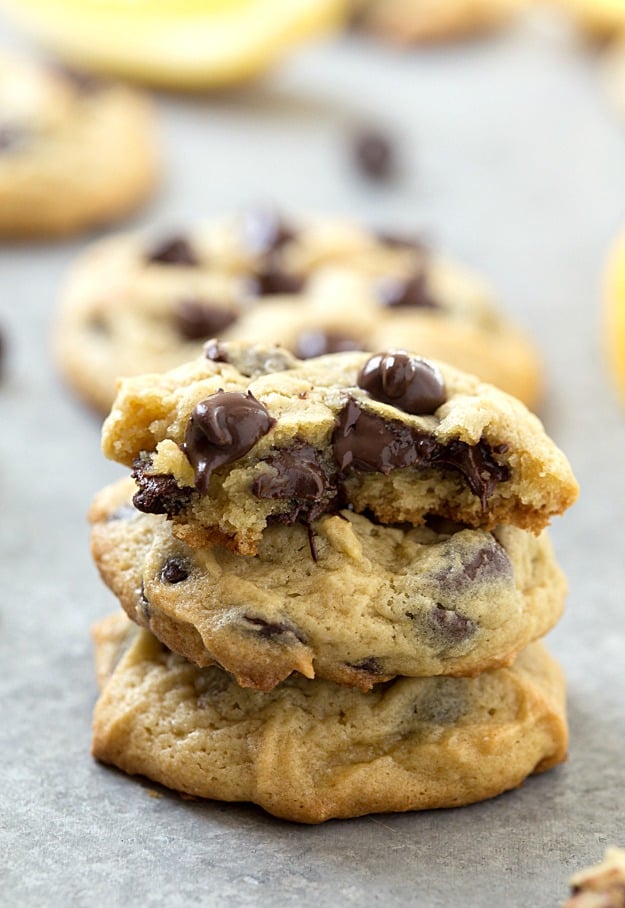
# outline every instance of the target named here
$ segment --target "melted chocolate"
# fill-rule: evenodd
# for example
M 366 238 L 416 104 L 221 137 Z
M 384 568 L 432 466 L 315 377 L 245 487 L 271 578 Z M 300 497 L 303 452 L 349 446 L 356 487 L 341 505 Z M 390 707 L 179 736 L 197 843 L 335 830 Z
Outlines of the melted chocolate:
M 434 413 L 446 400 L 446 392 L 442 376 L 436 367 L 427 361 L 401 352 L 377 354 L 369 359 L 360 370 L 357 379 L 358 386 L 369 393 L 374 399 L 391 405 L 415 415 L 425 415 Z
M 406 279 L 392 278 L 386 278 L 378 282 L 377 287 L 378 298 L 383 306 L 390 308 L 404 307 L 409 308 L 439 308 L 439 304 L 431 297 L 427 284 L 427 277 L 425 271 L 421 271 Z
M 161 570 L 160 575 L 161 581 L 171 584 L 177 584 L 188 579 L 190 572 L 190 567 L 187 561 L 171 557 L 165 562 Z
M 270 521 L 290 526 L 299 521 L 309 525 L 313 520 L 337 507 L 337 487 L 335 474 L 329 475 L 320 462 L 318 452 L 311 446 L 299 442 L 291 449 L 278 451 L 264 461 L 273 468 L 272 474 L 265 474 L 256 478 L 252 486 L 252 492 L 259 499 L 274 499 L 287 500 L 292 504 L 288 511 L 271 516 Z M 316 553 L 313 542 L 309 539 L 314 560 L 316 560 Z
M 181 299 L 176 305 L 174 311 L 174 321 L 176 329 L 182 338 L 189 340 L 198 340 L 208 338 L 222 332 L 237 320 L 237 314 L 222 306 L 216 305 L 200 299 Z
M 134 507 L 145 513 L 175 515 L 179 513 L 187 507 L 194 490 L 189 487 L 179 487 L 172 474 L 155 474 L 150 472 L 151 466 L 151 459 L 139 456 L 134 462 L 132 475 L 140 489 L 133 496 Z
M 197 266 L 199 262 L 188 240 L 183 236 L 175 236 L 167 239 L 153 247 L 146 255 L 147 262 L 175 266 Z
M 320 329 L 311 329 L 300 333 L 295 342 L 293 352 L 299 358 L 304 360 L 327 354 L 355 350 L 363 350 L 363 344 L 355 338 L 336 332 L 330 331 L 324 331 Z
M 202 494 L 206 494 L 212 473 L 217 467 L 232 463 L 245 455 L 259 439 L 268 433 L 275 422 L 264 405 L 255 399 L 251 393 L 218 391 L 195 406 L 189 419 L 182 449 L 194 469 L 196 490 Z
M 475 621 L 459 614 L 455 611 L 436 606 L 428 612 L 427 621 L 430 628 L 444 639 L 447 644 L 452 645 L 460 643 L 470 638 L 476 631 L 478 626 Z
M 509 479 L 510 473 L 508 466 L 497 463 L 487 442 L 483 439 L 474 446 L 455 440 L 442 445 L 426 432 L 412 428 L 398 421 L 385 421 L 377 415 L 365 412 L 353 398 L 349 398 L 345 407 L 338 416 L 332 440 L 334 455 L 339 471 L 343 473 L 350 469 L 387 474 L 395 469 L 412 466 L 425 467 L 446 467 L 462 473 L 472 492 L 480 498 L 483 510 L 497 483 Z

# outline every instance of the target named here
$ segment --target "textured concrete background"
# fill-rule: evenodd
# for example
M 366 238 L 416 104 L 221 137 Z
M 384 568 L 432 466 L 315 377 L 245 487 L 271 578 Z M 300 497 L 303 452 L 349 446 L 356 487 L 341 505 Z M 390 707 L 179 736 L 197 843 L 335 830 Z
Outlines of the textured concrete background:
M 0 393 L 0 697 L 0 904 L 14 906 L 292 905 L 557 906 L 573 869 L 599 858 L 606 843 L 625 843 L 625 592 L 623 509 L 625 490 L 625 413 L 614 396 L 600 348 L 600 275 L 606 249 L 625 219 L 625 124 L 607 107 L 592 51 L 549 29 L 524 26 L 494 39 L 401 55 L 354 37 L 304 52 L 262 86 L 223 98 L 158 98 L 170 174 L 166 186 L 140 223 L 174 227 L 258 200 L 273 199 L 285 207 L 353 213 L 379 225 L 417 226 L 447 252 L 483 271 L 498 289 L 507 308 L 532 332 L 546 357 L 550 387 L 543 415 L 551 433 L 568 452 L 583 488 L 579 503 L 553 526 L 553 538 L 572 587 L 566 616 L 549 638 L 568 675 L 572 742 L 569 763 L 496 800 L 462 810 L 367 818 L 306 829 L 272 819 L 253 807 L 184 801 L 173 795 L 151 798 L 145 784 L 95 764 L 89 756 L 91 710 L 96 697 L 88 627 L 115 605 L 89 560 L 85 513 L 93 491 L 122 472 L 99 454 L 99 423 L 59 384 L 46 342 L 64 272 L 86 240 L 0 249 L 0 323 L 8 336 L 10 355 Z M 402 177 L 390 188 L 367 187 L 350 171 L 346 148 L 351 127 L 359 121 L 383 126 L 394 135 L 403 155 Z M 6 23 L 0 37 L 15 41 Z

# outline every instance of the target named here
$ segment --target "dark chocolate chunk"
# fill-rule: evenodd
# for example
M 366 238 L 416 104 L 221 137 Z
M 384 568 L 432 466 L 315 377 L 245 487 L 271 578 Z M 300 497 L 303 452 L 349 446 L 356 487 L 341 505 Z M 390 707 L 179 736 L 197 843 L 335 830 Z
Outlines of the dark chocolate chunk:
M 244 245 L 249 251 L 259 255 L 266 255 L 277 250 L 296 237 L 296 231 L 284 221 L 278 212 L 271 208 L 256 208 L 243 213 L 241 220 L 241 233 Z
M 147 262 L 175 266 L 197 266 L 199 262 L 188 240 L 183 236 L 175 236 L 166 239 L 147 252 L 146 256 Z
M 150 472 L 151 464 L 149 457 L 140 456 L 134 460 L 132 476 L 140 487 L 133 497 L 133 504 L 139 510 L 145 513 L 175 515 L 179 513 L 187 506 L 194 491 L 191 487 L 179 487 L 171 474 L 155 474 Z
M 218 467 L 232 463 L 245 455 L 259 439 L 268 433 L 275 422 L 264 405 L 253 397 L 252 392 L 228 392 L 221 390 L 202 401 L 194 407 L 188 422 L 184 442 L 181 447 L 194 469 L 197 489 L 201 494 L 206 494 L 212 473 Z
M 376 354 L 365 363 L 359 372 L 357 379 L 358 386 L 369 393 L 375 399 L 403 410 L 407 413 L 425 415 L 434 413 L 446 400 L 446 393 L 443 379 L 438 369 L 426 360 L 398 351 L 396 352 Z
M 214 338 L 211 338 L 204 346 L 204 355 L 208 359 L 215 362 L 228 363 L 229 361 L 224 345 Z
M 171 584 L 177 584 L 188 579 L 190 572 L 190 567 L 187 561 L 173 557 L 167 559 L 162 568 L 160 574 L 160 579 L 164 582 Z
M 371 180 L 378 182 L 389 181 L 396 173 L 396 158 L 393 144 L 387 136 L 378 130 L 366 129 L 357 134 L 353 140 L 353 158 L 358 171 L 364 176 Z
M 261 638 L 266 639 L 270 639 L 289 635 L 294 636 L 300 643 L 306 643 L 305 638 L 294 627 L 282 622 L 270 622 L 262 618 L 245 615 L 245 621 L 253 627 Z
M 511 478 L 508 466 L 495 462 L 489 444 L 483 438 L 474 447 L 457 440 L 444 444 L 439 443 L 428 433 L 410 427 L 398 421 L 384 421 L 380 416 L 365 412 L 353 398 L 349 398 L 346 405 L 337 418 L 332 440 L 334 455 L 339 471 L 344 472 L 350 469 L 381 472 L 385 475 L 398 468 L 413 466 L 430 467 L 446 467 L 462 473 L 472 492 L 479 497 L 484 509 L 497 484 Z
M 453 538 L 448 540 L 439 547 L 441 558 L 441 565 L 432 575 L 434 581 L 440 586 L 441 594 L 448 593 L 454 595 L 468 588 L 475 588 L 476 583 L 485 584 L 513 582 L 513 569 L 505 549 L 491 536 L 485 536 L 477 542 L 474 534 L 468 535 L 461 531 L 455 533 Z
M 304 360 L 323 355 L 333 353 L 364 349 L 362 343 L 355 338 L 336 332 L 319 329 L 310 329 L 300 333 L 295 342 L 293 352 L 299 358 Z
M 504 548 L 493 539 L 492 544 L 486 545 L 478 549 L 472 557 L 463 563 L 463 576 L 472 583 L 479 581 L 486 581 L 505 576 L 512 577 L 512 566 L 509 558 Z
M 237 320 L 237 314 L 230 309 L 199 299 L 189 299 L 180 299 L 175 306 L 173 316 L 176 329 L 182 338 L 189 340 L 198 340 L 212 337 L 222 332 Z
M 410 277 L 404 279 L 391 277 L 384 278 L 378 281 L 376 287 L 378 299 L 382 305 L 388 308 L 440 308 L 439 305 L 429 292 L 426 272 L 422 270 Z
M 289 295 L 300 293 L 304 287 L 306 282 L 305 277 L 284 271 L 280 263 L 275 257 L 270 255 L 265 259 L 256 272 L 254 279 L 250 286 L 253 295 L 260 296 Z
M 452 645 L 460 643 L 470 638 L 476 631 L 478 626 L 475 621 L 459 614 L 451 609 L 446 609 L 441 606 L 435 606 L 427 615 L 427 625 L 448 644 Z

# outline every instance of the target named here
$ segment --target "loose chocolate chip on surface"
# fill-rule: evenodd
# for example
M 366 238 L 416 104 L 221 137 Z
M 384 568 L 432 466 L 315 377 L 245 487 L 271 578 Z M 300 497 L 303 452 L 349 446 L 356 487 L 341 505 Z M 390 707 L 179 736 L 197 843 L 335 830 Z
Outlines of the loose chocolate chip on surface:
M 310 329 L 300 333 L 294 344 L 294 354 L 299 358 L 304 360 L 327 354 L 355 350 L 363 350 L 363 344 L 355 338 L 335 332 L 318 329 Z
M 147 252 L 146 256 L 147 262 L 175 266 L 197 266 L 199 262 L 188 240 L 182 236 L 174 236 L 166 239 Z
M 234 323 L 237 319 L 236 313 L 222 306 L 199 299 L 189 299 L 180 299 L 176 304 L 174 310 L 174 322 L 176 329 L 182 338 L 189 340 L 198 340 L 208 338 L 220 333 Z
M 160 579 L 164 582 L 171 584 L 177 584 L 186 580 L 190 573 L 188 562 L 172 557 L 165 562 L 160 573 Z
M 425 271 L 420 271 L 414 275 L 405 279 L 391 277 L 378 280 L 376 287 L 378 299 L 382 305 L 388 308 L 422 308 L 433 309 L 440 308 L 439 305 L 430 293 L 427 283 L 427 277 Z
M 353 157 L 354 163 L 361 174 L 372 181 L 381 182 L 390 180 L 396 174 L 396 160 L 395 151 L 392 143 L 388 137 L 378 130 L 366 129 L 357 134 L 353 140 Z
M 155 474 L 150 472 L 151 466 L 149 458 L 139 456 L 134 462 L 132 475 L 140 489 L 133 496 L 134 507 L 145 513 L 175 515 L 179 513 L 187 506 L 194 491 L 191 487 L 179 487 L 171 474 Z
M 438 369 L 427 361 L 398 351 L 396 352 L 376 354 L 365 363 L 358 374 L 357 383 L 359 387 L 371 394 L 372 398 L 396 407 L 414 415 L 425 415 L 434 413 L 446 400 L 446 393 L 443 379 Z
M 275 422 L 264 405 L 253 397 L 252 393 L 218 391 L 195 406 L 189 419 L 182 448 L 195 472 L 196 488 L 201 494 L 206 494 L 212 473 L 218 467 L 232 463 L 245 455 L 259 439 L 269 432 Z

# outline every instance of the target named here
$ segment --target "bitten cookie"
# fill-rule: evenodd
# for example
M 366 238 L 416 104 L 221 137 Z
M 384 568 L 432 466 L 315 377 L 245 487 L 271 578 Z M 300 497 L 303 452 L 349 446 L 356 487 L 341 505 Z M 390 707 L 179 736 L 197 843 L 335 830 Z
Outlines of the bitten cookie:
M 576 873 L 570 881 L 571 889 L 571 895 L 562 908 L 625 908 L 625 850 L 613 847 L 607 849 L 603 861 L 594 866 Z
M 129 213 L 145 200 L 154 188 L 159 172 L 151 106 L 142 95 L 123 86 L 110 84 L 51 64 L 37 63 L 3 53 L 0 57 L 0 237 L 11 238 L 61 235 L 111 221 Z
M 563 680 L 559 669 L 539 643 L 522 653 L 514 665 L 471 678 L 397 679 L 366 693 L 321 680 L 290 679 L 269 693 L 242 689 L 218 668 L 200 668 L 169 652 L 147 630 L 130 630 L 126 651 L 116 666 L 111 641 L 125 638 L 120 616 L 114 616 L 95 627 L 96 647 L 108 646 L 107 655 L 99 660 L 101 673 L 107 660 L 112 672 L 96 705 L 93 726 L 93 755 L 131 774 L 139 773 L 176 790 L 197 796 L 228 801 L 252 801 L 278 817 L 313 824 L 335 817 L 352 817 L 370 813 L 458 806 L 489 798 L 521 784 L 530 773 L 547 770 L 566 758 L 567 740 Z
M 125 380 L 103 429 L 103 450 L 108 457 L 132 467 L 138 490 L 133 503 L 144 512 L 168 514 L 175 535 L 196 547 L 219 541 L 244 554 L 254 554 L 267 524 L 308 522 L 346 506 L 386 523 L 425 524 L 427 515 L 436 515 L 473 527 L 491 529 L 500 524 L 511 524 L 537 532 L 575 500 L 578 488 L 566 458 L 545 433 L 540 421 L 514 398 L 448 366 L 401 352 L 369 354 L 354 352 L 332 354 L 301 362 L 279 348 L 209 342 L 205 355 L 174 371 Z
M 535 348 L 516 325 L 499 313 L 490 289 L 472 273 L 424 249 L 419 243 L 388 235 L 376 234 L 355 224 L 327 219 L 291 224 L 270 211 L 255 210 L 152 243 L 137 235 L 122 235 L 97 242 L 82 255 L 70 272 L 54 335 L 59 368 L 78 393 L 98 409 L 107 412 L 114 400 L 116 378 L 173 368 L 198 355 L 203 340 L 213 337 L 282 344 L 302 358 L 348 349 L 375 350 L 399 344 L 446 361 L 499 386 L 531 405 L 537 401 L 541 384 L 541 368 Z
M 517 652 L 549 631 L 561 614 L 566 588 L 545 533 L 538 537 L 514 527 L 497 528 L 492 533 L 458 527 L 386 527 L 348 511 L 318 519 L 307 531 L 303 526 L 267 528 L 255 558 L 242 557 L 222 547 L 194 550 L 175 538 L 165 517 L 138 513 L 129 502 L 134 484 L 124 479 L 100 492 L 91 509 L 93 557 L 102 577 L 132 619 L 151 630 L 169 648 L 202 666 L 217 664 L 229 671 L 240 685 L 269 690 L 296 670 L 308 678 L 321 677 L 366 690 L 397 675 L 418 676 L 446 674 L 463 675 L 509 663 Z
M 527 3 L 522 0 L 352 0 L 356 23 L 384 38 L 399 43 L 442 41 L 494 28 L 507 21 Z

